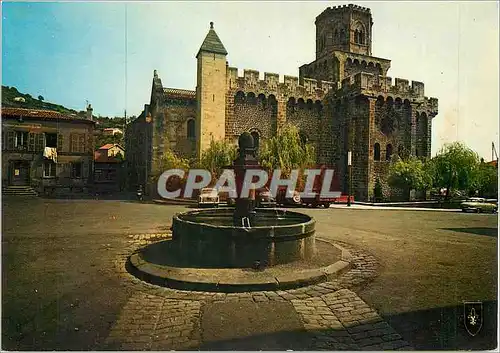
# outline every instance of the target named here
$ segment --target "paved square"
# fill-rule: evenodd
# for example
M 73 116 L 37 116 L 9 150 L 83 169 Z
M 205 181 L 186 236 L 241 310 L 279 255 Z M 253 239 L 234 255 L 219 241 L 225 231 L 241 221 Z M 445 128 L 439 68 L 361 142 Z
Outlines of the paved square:
M 177 291 L 143 283 L 125 271 L 125 259 L 137 248 L 168 237 L 172 214 L 187 209 L 183 207 L 121 201 L 18 199 L 3 199 L 2 276 L 2 348 L 9 350 L 85 350 L 120 349 L 162 350 L 207 347 L 217 342 L 218 347 L 257 347 L 257 341 L 271 349 L 285 349 L 290 342 L 294 349 L 409 349 L 492 349 L 496 344 L 496 294 L 497 258 L 496 216 L 440 212 L 378 210 L 318 209 L 301 209 L 317 219 L 317 236 L 336 241 L 350 250 L 355 267 L 332 282 L 286 291 L 231 294 Z M 478 300 L 484 303 L 484 324 L 478 335 L 473 338 L 463 328 L 463 300 Z M 236 320 L 241 326 L 229 325 Z

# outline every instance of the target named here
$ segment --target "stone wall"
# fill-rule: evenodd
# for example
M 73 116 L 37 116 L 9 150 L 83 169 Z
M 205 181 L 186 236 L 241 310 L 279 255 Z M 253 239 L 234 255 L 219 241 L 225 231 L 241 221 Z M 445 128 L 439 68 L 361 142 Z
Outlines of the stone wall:
M 349 186 L 348 151 L 352 151 L 352 187 L 351 191 L 357 200 L 365 200 L 368 196 L 368 190 L 369 146 L 367 142 L 369 139 L 369 100 L 365 97 L 359 96 L 354 98 L 335 99 L 333 106 L 333 120 L 332 129 L 334 137 L 333 145 L 334 143 L 334 164 L 340 176 L 340 186 L 343 193 L 348 193 Z
M 416 113 L 415 122 L 416 128 L 415 155 L 419 157 L 430 157 L 430 138 L 429 138 L 431 131 L 430 132 L 431 125 L 426 113 L 417 111 Z
M 125 148 L 127 156 L 126 162 L 127 168 L 127 180 L 128 188 L 135 191 L 139 185 L 147 185 L 147 182 L 152 165 L 152 122 L 146 121 L 147 108 L 138 118 L 127 125 L 125 136 Z
M 314 146 L 316 153 L 316 160 L 320 163 L 327 162 L 323 151 L 326 146 L 327 141 L 322 141 L 322 137 L 325 138 L 324 134 L 321 134 L 322 130 L 325 126 L 322 120 L 326 119 L 323 102 L 319 101 L 314 102 L 310 99 L 305 102 L 300 98 L 296 101 L 292 96 L 287 103 L 286 118 L 287 123 L 292 124 L 298 128 L 303 138 Z
M 155 118 L 154 123 L 155 136 L 157 136 L 158 148 L 158 153 L 161 153 L 168 149 L 180 156 L 186 158 L 193 158 L 196 154 L 196 136 L 188 137 L 188 121 L 192 120 L 192 124 L 196 124 L 196 100 L 192 103 L 188 101 L 182 101 L 170 102 L 167 100 L 163 115 L 159 115 Z
M 259 80 L 259 72 L 254 70 L 244 70 L 244 77 L 238 77 L 237 69 L 228 67 L 226 102 L 226 140 L 234 142 L 243 131 L 258 131 L 261 138 L 266 139 L 274 136 L 287 123 L 295 124 L 316 147 L 317 159 L 319 163 L 332 164 L 332 158 L 331 147 L 333 143 L 332 136 L 329 132 L 331 128 L 331 121 L 326 114 L 325 95 L 333 88 L 332 83 L 318 80 L 285 76 L 281 83 L 278 74 L 264 73 L 264 80 Z
M 226 131 L 227 139 L 232 141 L 237 139 L 240 134 L 246 131 L 257 131 L 262 141 L 275 135 L 277 130 L 277 102 L 274 96 L 266 97 L 262 94 L 256 97 L 254 93 L 250 92 L 246 94 L 241 91 L 237 91 L 233 98 L 233 110 L 232 119 L 226 123 Z
M 386 99 L 379 97 L 374 103 L 374 119 L 372 132 L 370 138 L 371 157 L 374 167 L 370 176 L 370 185 L 373 187 L 377 178 L 381 181 L 385 198 L 389 199 L 395 195 L 399 195 L 399 191 L 392 192 L 386 183 L 388 176 L 390 161 L 397 155 L 404 158 L 409 156 L 411 152 L 412 108 L 410 103 L 407 99 L 403 102 L 399 98 L 394 101 L 390 96 Z

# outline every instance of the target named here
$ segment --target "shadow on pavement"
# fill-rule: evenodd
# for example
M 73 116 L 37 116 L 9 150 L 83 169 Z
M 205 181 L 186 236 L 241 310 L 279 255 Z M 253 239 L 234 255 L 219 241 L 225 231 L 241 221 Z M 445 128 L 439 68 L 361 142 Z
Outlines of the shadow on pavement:
M 201 322 L 203 344 L 199 349 L 204 350 L 285 350 L 289 349 L 298 350 L 306 350 L 311 337 L 303 328 L 297 313 L 290 302 L 263 302 L 257 303 L 252 301 L 244 302 L 211 303 L 204 306 Z
M 483 324 L 481 329 L 475 336 L 471 336 L 465 328 L 464 321 L 464 306 L 460 305 L 447 307 L 435 308 L 427 310 L 415 311 L 389 316 L 383 318 L 414 348 L 418 350 L 491 350 L 497 348 L 497 301 L 487 301 L 483 303 Z
M 466 233 L 485 236 L 498 237 L 498 229 L 496 228 L 482 227 L 472 227 L 468 228 L 440 228 L 440 229 L 458 232 Z
M 222 351 L 236 350 L 243 351 L 258 351 L 262 350 L 269 351 L 279 351 L 292 350 L 297 351 L 310 350 L 310 346 L 307 342 L 311 339 L 311 335 L 304 330 L 293 330 L 295 331 L 276 332 L 226 340 L 215 341 L 204 344 L 198 349 L 204 351 L 213 351 L 211 350 Z
M 322 330 L 310 332 L 298 328 L 293 316 L 289 317 L 282 314 L 261 311 L 253 318 L 261 323 L 253 322 L 259 329 L 250 329 L 247 317 L 252 317 L 249 308 L 240 307 L 226 308 L 216 307 L 218 315 L 207 316 L 214 313 L 206 312 L 203 318 L 204 343 L 199 349 L 204 350 L 353 350 L 351 344 L 356 342 L 345 336 L 346 331 Z M 483 326 L 476 336 L 471 336 L 464 327 L 464 309 L 463 305 L 416 311 L 390 316 L 383 317 L 402 337 L 413 349 L 420 350 L 494 350 L 497 346 L 497 301 L 483 302 Z M 237 337 L 228 337 L 227 331 L 233 331 L 232 334 L 238 333 Z M 276 314 L 275 319 L 271 322 L 272 314 Z M 277 324 L 281 321 L 288 324 Z M 229 309 L 234 312 L 229 315 Z

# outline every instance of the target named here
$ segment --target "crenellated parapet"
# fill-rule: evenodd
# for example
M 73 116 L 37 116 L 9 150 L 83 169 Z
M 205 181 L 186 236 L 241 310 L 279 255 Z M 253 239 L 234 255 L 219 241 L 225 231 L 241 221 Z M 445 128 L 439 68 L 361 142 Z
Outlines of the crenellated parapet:
M 321 14 L 317 16 L 316 20 L 321 19 L 324 17 L 328 17 L 334 14 L 355 10 L 359 12 L 363 12 L 369 14 L 371 13 L 371 9 L 357 5 L 351 4 L 347 5 L 342 5 L 329 7 L 322 12 Z
M 387 76 L 376 75 L 369 73 L 362 72 L 346 78 L 342 81 L 341 86 L 334 94 L 338 97 L 344 97 L 354 95 L 362 95 L 375 98 L 380 97 L 396 99 L 407 100 L 415 105 L 418 110 L 426 111 L 432 117 L 438 115 L 438 98 L 425 97 L 424 83 L 417 81 L 410 81 L 406 79 L 398 78 L 393 79 Z
M 269 95 L 273 95 L 277 98 L 291 97 L 316 100 L 321 99 L 331 90 L 337 87 L 336 83 L 325 81 L 306 78 L 299 78 L 295 76 L 284 75 L 281 81 L 279 74 L 265 72 L 263 81 L 259 79 L 260 75 L 259 71 L 253 70 L 245 69 L 242 77 L 238 75 L 238 69 L 233 67 L 227 67 L 227 89 L 232 91 L 253 92 L 256 96 L 260 94 Z
M 376 96 L 382 94 L 392 96 L 397 95 L 405 98 L 424 99 L 424 83 L 416 81 L 409 82 L 409 80 L 400 78 L 395 78 L 394 83 L 391 77 L 378 75 L 370 73 L 361 72 L 343 79 L 339 92 L 343 93 L 354 91 L 369 96 Z
M 425 109 L 429 114 L 430 117 L 435 117 L 438 113 L 438 100 L 437 98 L 429 97 L 425 97 L 424 99 L 424 103 Z

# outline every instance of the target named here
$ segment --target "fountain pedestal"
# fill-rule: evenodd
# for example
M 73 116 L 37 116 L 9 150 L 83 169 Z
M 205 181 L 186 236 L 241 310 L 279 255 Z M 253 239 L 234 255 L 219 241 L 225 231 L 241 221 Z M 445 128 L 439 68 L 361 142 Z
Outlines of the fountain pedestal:
M 252 169 L 260 169 L 256 158 L 255 157 L 255 150 L 253 144 L 253 137 L 247 133 L 243 133 L 239 139 L 239 156 L 233 163 L 235 178 L 237 197 L 235 201 L 235 208 L 233 216 L 233 225 L 239 227 L 251 227 L 255 220 L 255 196 L 256 190 L 249 185 L 250 189 L 249 195 L 242 195 L 242 191 L 244 186 L 244 180 L 246 171 Z

